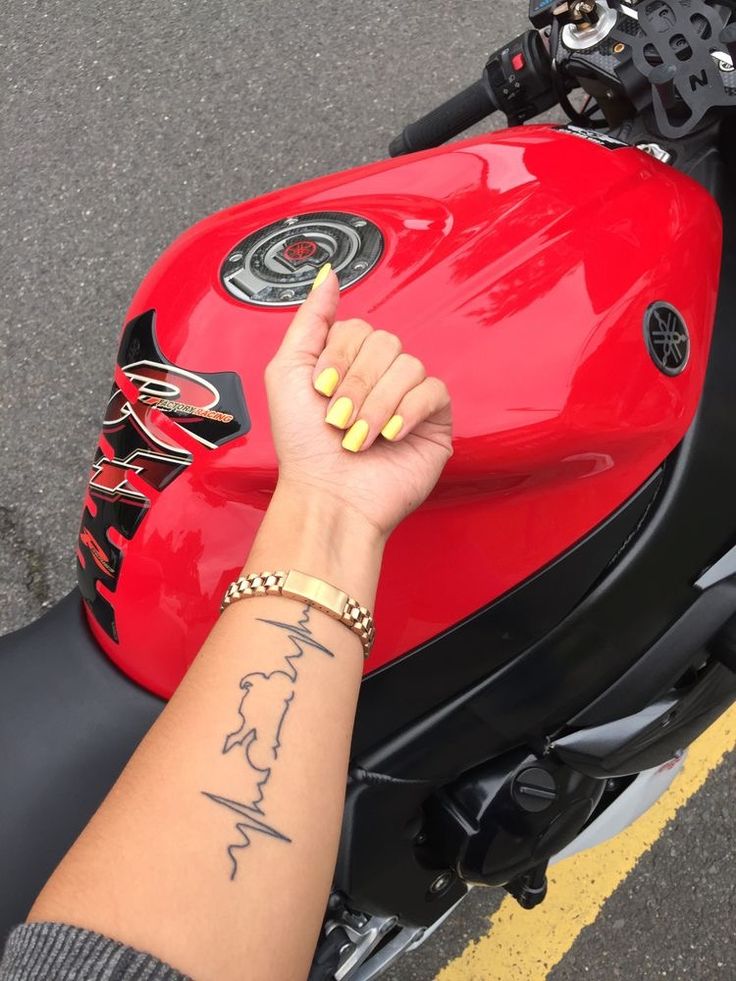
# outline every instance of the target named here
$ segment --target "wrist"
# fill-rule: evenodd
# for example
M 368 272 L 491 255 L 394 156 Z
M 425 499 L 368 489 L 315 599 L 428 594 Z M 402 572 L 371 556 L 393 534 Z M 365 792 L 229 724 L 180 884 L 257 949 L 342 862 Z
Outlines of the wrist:
M 360 513 L 321 489 L 280 479 L 247 560 L 246 571 L 250 572 L 297 569 L 302 572 L 325 580 L 347 593 L 364 606 L 373 607 L 386 536 Z
M 302 482 L 280 477 L 272 499 L 272 506 L 282 507 L 290 511 L 297 511 L 311 528 L 324 531 L 336 545 L 383 550 L 389 535 L 357 508 L 347 503 L 345 499 L 322 488 Z

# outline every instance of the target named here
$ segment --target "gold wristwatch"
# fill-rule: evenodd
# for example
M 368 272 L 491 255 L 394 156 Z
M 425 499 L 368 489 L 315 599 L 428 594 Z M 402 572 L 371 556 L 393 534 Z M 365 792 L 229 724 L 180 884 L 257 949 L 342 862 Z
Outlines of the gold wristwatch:
M 221 607 L 221 611 L 237 600 L 255 595 L 280 595 L 299 600 L 322 611 L 343 623 L 359 636 L 363 644 L 364 656 L 368 657 L 374 641 L 375 629 L 373 617 L 367 609 L 361 606 L 343 591 L 325 581 L 292 569 L 288 571 L 251 573 L 236 579 L 226 590 Z

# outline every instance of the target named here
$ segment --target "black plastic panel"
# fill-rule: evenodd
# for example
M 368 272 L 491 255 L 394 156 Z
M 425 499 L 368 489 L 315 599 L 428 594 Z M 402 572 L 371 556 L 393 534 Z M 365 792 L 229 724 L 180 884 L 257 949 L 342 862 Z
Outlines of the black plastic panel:
M 602 695 L 571 721 L 571 726 L 597 726 L 641 711 L 654 699 L 668 691 L 692 664 L 694 658 L 704 658 L 703 649 L 736 610 L 736 577 L 714 585 L 701 595 L 675 624 L 620 678 Z
M 606 569 L 634 538 L 656 501 L 663 479 L 663 472 L 659 471 L 611 517 L 575 546 L 536 575 L 463 622 L 401 659 L 368 676 L 363 682 L 353 743 L 354 754 L 364 752 L 493 672 L 544 636 L 565 617 L 595 584 Z
M 714 662 L 689 686 L 670 693 L 635 714 L 614 720 L 599 726 L 579 730 L 557 740 L 552 747 L 554 756 L 581 773 L 600 779 L 630 775 L 661 765 L 672 759 L 677 751 L 686 747 L 712 724 L 736 699 L 736 674 L 722 664 Z

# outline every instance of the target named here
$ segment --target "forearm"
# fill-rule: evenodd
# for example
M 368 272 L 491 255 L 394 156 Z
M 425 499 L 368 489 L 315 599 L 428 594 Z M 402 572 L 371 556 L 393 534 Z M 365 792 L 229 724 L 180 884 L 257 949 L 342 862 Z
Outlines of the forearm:
M 361 642 L 342 623 L 286 597 L 264 596 L 237 601 L 218 622 L 177 693 L 135 755 L 106 801 L 39 897 L 30 918 L 60 920 L 103 933 L 151 953 L 201 981 L 304 979 L 307 973 L 332 876 L 340 826 L 352 724 L 363 663 Z M 329 581 L 369 608 L 373 607 L 385 536 L 427 497 L 451 453 L 451 409 L 446 385 L 427 374 L 420 360 L 402 352 L 399 338 L 359 321 L 335 322 L 340 293 L 338 277 L 320 272 L 321 285 L 299 308 L 265 374 L 274 443 L 282 474 L 299 486 L 280 483 L 246 564 L 247 572 L 298 570 Z M 343 407 L 337 420 L 324 398 L 336 399 Z
M 304 978 L 327 898 L 339 833 L 352 724 L 363 661 L 360 640 L 342 624 L 291 599 L 268 596 L 236 602 L 219 621 L 180 688 L 131 761 L 114 790 L 52 878 L 33 909 L 31 918 L 67 921 L 105 933 L 156 955 L 196 978 Z M 246 564 L 247 572 L 296 568 L 334 583 L 372 608 L 384 543 L 365 522 L 308 494 L 297 500 L 283 486 L 276 494 Z M 310 807 L 293 806 L 306 799 Z

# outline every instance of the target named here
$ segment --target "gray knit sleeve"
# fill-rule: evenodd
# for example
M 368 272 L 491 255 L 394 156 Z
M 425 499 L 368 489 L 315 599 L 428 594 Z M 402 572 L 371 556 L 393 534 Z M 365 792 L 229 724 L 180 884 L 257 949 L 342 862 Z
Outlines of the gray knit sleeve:
M 18 926 L 10 933 L 0 965 L 0 981 L 127 981 L 191 981 L 191 979 L 154 957 L 99 934 L 73 926 L 55 923 L 32 923 Z

